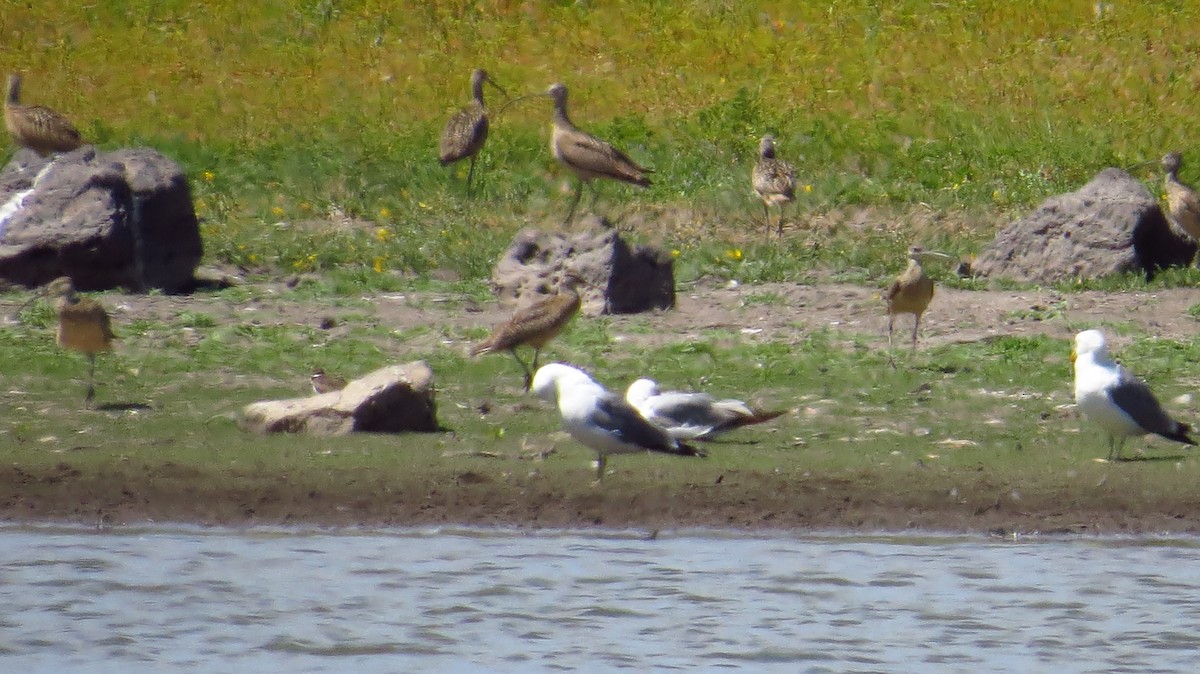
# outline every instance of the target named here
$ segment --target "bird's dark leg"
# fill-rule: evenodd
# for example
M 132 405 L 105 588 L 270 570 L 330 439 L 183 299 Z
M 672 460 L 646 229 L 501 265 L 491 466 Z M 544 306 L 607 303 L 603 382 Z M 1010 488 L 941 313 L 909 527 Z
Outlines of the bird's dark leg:
M 771 225 L 769 214 L 769 208 L 766 201 L 763 201 L 764 215 L 764 220 L 766 224 L 766 232 L 769 236 Z
M 920 320 L 921 315 L 918 312 L 915 316 L 914 323 L 911 340 L 911 351 L 915 353 L 917 343 Z
M 897 369 L 894 358 L 893 334 L 894 322 L 894 314 L 889 313 L 888 318 L 888 363 L 894 370 Z
M 528 392 L 531 388 L 533 375 L 528 365 L 519 357 L 515 347 L 509 350 L 514 358 L 520 365 L 525 375 L 524 380 L 524 385 L 523 390 Z
M 466 183 L 466 188 L 467 196 L 472 196 L 472 180 L 477 158 L 477 155 L 471 155 L 469 171 Z
M 779 212 L 777 223 L 777 238 L 782 239 L 783 233 L 783 207 L 781 204 Z
M 573 199 L 567 215 L 562 226 L 566 227 L 570 222 L 582 196 L 583 190 L 583 181 L 581 180 L 578 185 L 574 199 Z
M 597 470 L 596 483 L 599 484 L 602 480 L 604 476 L 606 468 L 606 455 L 598 452 L 597 459 Z
M 90 364 L 88 385 L 87 392 L 85 399 L 85 404 L 89 409 L 95 396 L 94 379 L 96 357 L 94 353 L 89 353 L 88 356 Z

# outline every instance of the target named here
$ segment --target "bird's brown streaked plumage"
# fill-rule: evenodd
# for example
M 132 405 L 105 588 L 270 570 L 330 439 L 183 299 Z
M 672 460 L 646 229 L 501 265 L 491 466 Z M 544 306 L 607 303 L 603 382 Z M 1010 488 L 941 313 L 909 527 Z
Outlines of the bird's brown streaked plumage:
M 928 256 L 937 257 L 948 257 L 941 253 L 925 251 L 919 246 L 913 246 L 908 251 L 909 265 L 895 280 L 883 297 L 887 304 L 889 352 L 892 346 L 894 319 L 896 314 L 908 313 L 914 315 L 914 323 L 911 340 L 912 350 L 915 351 L 920 321 L 934 294 L 934 283 L 926 274 L 921 265 L 921 259 Z
M 486 142 L 489 130 L 489 120 L 484 101 L 483 90 L 484 82 L 489 83 L 507 96 L 503 89 L 482 69 L 473 70 L 471 81 L 472 100 L 469 104 L 452 115 L 443 131 L 439 146 L 439 161 L 444 166 L 466 158 L 470 158 L 470 167 L 467 179 L 467 190 L 470 191 L 478 153 Z
M 777 235 L 782 236 L 783 226 L 782 206 L 793 201 L 795 196 L 795 179 L 793 167 L 789 164 L 776 158 L 773 135 L 766 135 L 760 140 L 759 159 L 752 173 L 752 187 L 763 203 L 766 225 L 768 232 L 770 228 L 769 206 L 777 204 L 780 208 L 779 221 L 777 225 Z
M 584 185 L 596 178 L 605 178 L 644 187 L 650 186 L 651 182 L 647 174 L 654 172 L 639 165 L 622 152 L 607 142 L 582 131 L 571 122 L 567 110 L 567 87 L 561 83 L 554 83 L 547 91 L 547 95 L 554 101 L 554 113 L 552 123 L 551 150 L 556 160 L 574 174 L 580 182 L 563 225 L 569 224 L 581 197 Z
M 36 105 L 21 105 L 20 100 L 21 75 L 13 73 L 8 76 L 4 109 L 5 125 L 14 143 L 44 156 L 76 149 L 84 143 L 77 129 L 62 115 L 51 109 Z
M 310 379 L 314 393 L 318 395 L 335 391 L 339 391 L 345 388 L 347 383 L 344 379 L 327 373 L 321 368 L 315 368 Z
M 473 346 L 470 351 L 471 356 L 508 350 L 521 366 L 525 374 L 524 389 L 529 390 L 533 374 L 538 368 L 538 359 L 542 348 L 562 331 L 579 310 L 583 301 L 576 287 L 585 281 L 574 273 L 567 273 L 560 282 L 556 294 L 541 299 L 528 306 L 517 310 L 511 318 L 496 327 L 488 338 Z M 532 366 L 526 365 L 515 350 L 521 346 L 531 346 L 534 350 Z
M 77 295 L 71 278 L 63 276 L 56 279 L 46 286 L 42 294 L 57 298 L 55 305 L 58 316 L 57 343 L 63 348 L 84 353 L 88 356 L 90 365 L 88 390 L 85 402 L 89 404 L 94 399 L 95 359 L 97 354 L 111 350 L 112 340 L 118 338 L 112 330 L 110 317 L 106 309 L 97 301 Z
M 1161 159 L 1165 174 L 1164 183 L 1168 204 L 1168 215 L 1178 229 L 1195 241 L 1200 242 L 1200 197 L 1194 189 L 1181 181 L 1177 175 L 1183 163 L 1180 152 L 1170 152 Z

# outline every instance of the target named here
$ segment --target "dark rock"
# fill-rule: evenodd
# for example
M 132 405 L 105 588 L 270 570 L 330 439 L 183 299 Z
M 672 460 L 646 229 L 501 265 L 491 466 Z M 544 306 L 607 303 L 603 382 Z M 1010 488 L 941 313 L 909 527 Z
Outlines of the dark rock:
M 1157 270 L 1169 266 L 1190 264 L 1196 252 L 1196 244 L 1169 226 L 1156 197 L 1141 183 L 1120 169 L 1107 168 L 1078 191 L 1049 198 L 1031 214 L 1003 229 L 973 263 L 972 271 L 982 276 L 1001 277 L 1025 282 L 1048 283 L 1078 279 L 1094 279 L 1117 273 L 1138 271 L 1150 276 Z
M 634 313 L 675 307 L 673 261 L 668 253 L 648 246 L 629 247 L 617 230 L 592 217 L 593 227 L 582 233 L 555 233 L 526 230 L 520 232 L 494 269 L 492 279 L 497 294 L 503 302 L 514 302 L 524 296 L 555 293 L 555 283 L 562 270 L 570 269 L 588 281 L 589 286 L 578 288 L 583 298 L 583 313 Z
M 347 384 L 344 389 L 307 397 L 254 403 L 244 409 L 243 427 L 257 433 L 305 432 L 323 435 L 339 435 L 351 432 L 431 432 L 439 429 L 436 417 L 436 404 L 431 369 L 421 360 L 406 364 L 384 367 Z
M 40 285 L 60 275 L 69 275 L 80 290 L 96 290 L 122 287 L 135 292 L 153 288 L 175 293 L 194 287 L 193 272 L 202 255 L 202 243 L 187 181 L 180 166 L 155 150 L 142 148 L 99 153 L 90 145 L 54 158 L 42 158 L 29 151 L 18 152 L 0 175 L 0 278 L 30 287 Z

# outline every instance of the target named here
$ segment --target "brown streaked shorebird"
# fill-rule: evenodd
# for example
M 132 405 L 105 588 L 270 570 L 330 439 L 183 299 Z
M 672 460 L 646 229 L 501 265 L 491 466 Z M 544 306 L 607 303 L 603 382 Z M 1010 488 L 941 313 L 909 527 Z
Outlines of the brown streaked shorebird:
M 563 276 L 554 295 L 540 299 L 532 304 L 516 311 L 511 318 L 496 327 L 488 338 L 473 346 L 470 351 L 471 356 L 508 350 L 521 366 L 525 374 L 524 390 L 529 391 L 533 376 L 538 367 L 538 360 L 541 349 L 559 333 L 579 310 L 583 301 L 576 287 L 586 281 L 574 272 L 567 271 Z M 532 368 L 522 360 L 515 349 L 520 346 L 531 346 L 534 350 Z
M 117 338 L 112 329 L 109 313 L 99 302 L 78 295 L 71 279 L 63 275 L 50 283 L 39 293 L 43 296 L 58 297 L 55 304 L 58 316 L 57 342 L 60 347 L 87 354 L 90 364 L 88 386 L 85 402 L 89 407 L 95 396 L 95 363 L 97 353 L 111 350 L 111 341 Z
M 1182 154 L 1176 151 L 1168 153 L 1161 160 L 1165 173 L 1164 184 L 1168 205 L 1168 216 L 1175 224 L 1178 229 L 1195 241 L 1200 242 L 1200 196 L 1193 188 L 1179 180 L 1178 173 L 1182 165 Z
M 483 86 L 486 81 L 507 97 L 507 93 L 481 69 L 477 69 L 472 72 L 471 83 L 473 100 L 450 118 L 442 134 L 439 146 L 439 160 L 443 166 L 454 163 L 465 158 L 470 158 L 470 167 L 466 182 L 467 194 L 471 193 L 472 180 L 478 154 L 486 141 L 489 130 L 489 122 L 483 96 Z
M 779 220 L 777 226 L 777 235 L 781 237 L 783 232 L 783 205 L 792 202 L 795 196 L 795 179 L 793 167 L 789 164 L 776 158 L 773 135 L 764 135 L 760 141 L 759 150 L 759 159 L 752 173 L 752 187 L 763 203 L 765 220 L 768 233 L 770 229 L 769 206 L 776 205 L 780 206 Z
M 43 156 L 74 150 L 83 144 L 82 138 L 77 130 L 64 116 L 53 110 L 42 106 L 20 104 L 21 75 L 13 73 L 8 76 L 4 109 L 5 125 L 15 144 L 29 149 Z
M 339 391 L 345 388 L 347 383 L 345 379 L 332 375 L 328 374 L 321 368 L 315 368 L 310 379 L 314 393 L 318 395 L 335 391 Z
M 556 160 L 572 172 L 580 181 L 563 225 L 569 224 L 580 201 L 585 184 L 592 188 L 595 199 L 596 193 L 590 181 L 596 178 L 606 178 L 644 187 L 652 184 L 646 174 L 654 172 L 639 165 L 609 143 L 584 132 L 571 123 L 567 111 L 568 89 L 563 83 L 555 83 L 549 87 L 546 93 L 553 101 L 555 109 L 552 124 L 551 151 Z
M 888 321 L 889 361 L 893 343 L 893 331 L 895 314 L 908 313 L 915 315 L 911 339 L 912 349 L 915 352 L 921 316 L 928 306 L 934 294 L 934 283 L 925 273 L 921 265 L 921 260 L 928 257 L 947 258 L 951 257 L 940 252 L 926 251 L 919 246 L 911 246 L 908 251 L 909 265 L 895 280 L 883 296 L 887 304 Z

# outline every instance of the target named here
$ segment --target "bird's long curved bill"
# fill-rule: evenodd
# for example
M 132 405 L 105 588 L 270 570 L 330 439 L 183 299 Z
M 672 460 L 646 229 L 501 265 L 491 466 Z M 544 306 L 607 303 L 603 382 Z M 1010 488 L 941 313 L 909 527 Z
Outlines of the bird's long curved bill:
M 511 106 L 521 101 L 533 98 L 546 97 L 546 93 L 540 93 L 529 94 L 515 98 L 509 98 L 504 105 L 499 108 L 495 114 L 497 118 L 507 109 Z

